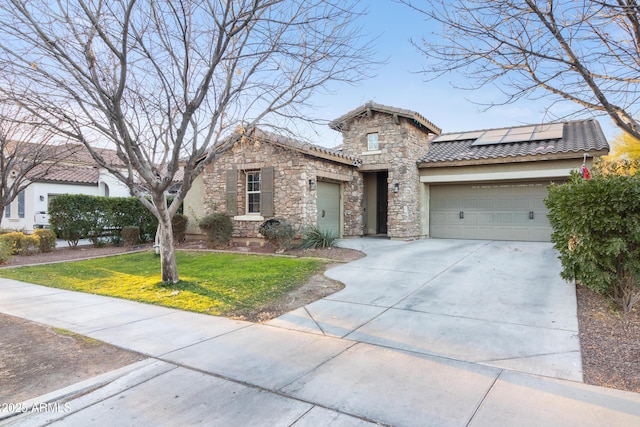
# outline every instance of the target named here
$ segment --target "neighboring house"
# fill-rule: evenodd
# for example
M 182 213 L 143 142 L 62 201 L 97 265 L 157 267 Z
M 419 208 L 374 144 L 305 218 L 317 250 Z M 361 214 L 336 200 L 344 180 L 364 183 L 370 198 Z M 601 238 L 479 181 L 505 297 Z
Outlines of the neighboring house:
M 185 201 L 185 213 L 196 219 L 216 209 L 233 217 L 235 239 L 259 239 L 258 227 L 264 220 L 275 216 L 288 219 L 300 230 L 312 224 L 330 230 L 341 237 L 381 235 L 396 239 L 411 239 L 429 237 L 548 241 L 551 233 L 543 203 L 547 184 L 566 181 L 571 170 L 579 170 L 586 156 L 588 167 L 593 157 L 607 154 L 609 148 L 598 122 L 590 120 L 446 134 L 419 113 L 369 102 L 331 122 L 329 127 L 343 134 L 342 150 L 332 150 L 268 133 L 257 131 L 243 141 L 225 147 L 220 157 L 197 178 Z M 197 233 L 196 221 L 191 220 L 190 233 Z
M 48 212 L 48 202 L 56 196 L 62 194 L 81 194 L 112 197 L 127 197 L 131 195 L 128 188 L 103 168 L 99 167 L 83 147 L 79 146 L 77 150 L 71 150 L 73 154 L 67 155 L 70 151 L 66 149 L 64 158 L 56 159 L 56 149 L 52 146 L 51 161 L 54 165 L 44 164 L 34 170 L 31 176 L 37 176 L 26 189 L 21 192 L 12 203 L 5 208 L 4 217 L 2 223 L 3 228 L 22 230 L 28 233 L 32 232 L 34 228 L 34 219 L 36 212 Z M 114 164 L 118 164 L 118 160 L 114 150 L 103 150 L 103 156 Z M 42 177 L 39 169 L 49 169 Z

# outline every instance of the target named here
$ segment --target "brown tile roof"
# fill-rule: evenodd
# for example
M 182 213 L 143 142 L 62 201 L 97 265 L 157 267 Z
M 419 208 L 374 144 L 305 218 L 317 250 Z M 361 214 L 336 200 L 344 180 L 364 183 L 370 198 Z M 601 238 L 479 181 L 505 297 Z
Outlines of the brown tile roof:
M 345 114 L 329 123 L 329 127 L 334 130 L 341 131 L 345 124 L 352 120 L 354 118 L 366 114 L 370 111 L 376 111 L 392 115 L 396 115 L 402 117 L 413 120 L 416 125 L 426 128 L 428 131 L 438 135 L 441 133 L 441 129 L 423 116 L 416 112 L 409 110 L 378 104 L 370 101 Z
M 63 156 L 61 160 L 65 162 L 82 164 L 87 165 L 97 165 L 97 164 L 87 150 L 84 145 L 74 144 L 69 144 L 65 146 L 52 147 L 52 156 L 58 157 L 59 156 Z M 115 166 L 124 166 L 123 162 L 118 158 L 115 150 L 99 148 L 94 148 L 103 158 L 107 164 Z
M 59 164 L 46 171 L 44 175 L 39 177 L 36 181 L 43 182 L 55 182 L 66 183 L 89 184 L 93 184 L 97 185 L 99 181 L 99 171 L 97 167 L 75 166 Z M 33 172 L 38 175 L 39 175 L 37 167 Z M 40 166 L 40 172 L 45 166 Z
M 98 184 L 99 178 L 98 164 L 94 160 L 84 146 L 79 144 L 69 144 L 44 146 L 33 144 L 34 150 L 38 150 L 38 156 L 48 159 L 31 170 L 27 177 L 33 180 L 43 182 L 53 182 L 87 184 Z M 123 164 L 117 156 L 115 150 L 103 149 L 97 149 L 108 164 L 117 166 Z
M 491 162 L 502 163 L 544 160 L 555 158 L 581 158 L 587 152 L 590 156 L 606 154 L 609 150 L 609 146 L 598 122 L 594 120 L 576 120 L 562 123 L 561 136 L 554 138 L 529 140 L 531 133 L 520 141 L 516 140 L 506 143 L 491 143 L 479 145 L 473 145 L 485 131 L 466 132 L 457 134 L 453 133 L 442 134 L 430 142 L 428 153 L 418 160 L 419 166 L 445 166 L 449 164 L 477 164 Z M 519 128 L 535 128 L 533 125 Z M 518 128 L 505 128 L 510 130 Z M 496 133 L 501 133 L 496 129 Z

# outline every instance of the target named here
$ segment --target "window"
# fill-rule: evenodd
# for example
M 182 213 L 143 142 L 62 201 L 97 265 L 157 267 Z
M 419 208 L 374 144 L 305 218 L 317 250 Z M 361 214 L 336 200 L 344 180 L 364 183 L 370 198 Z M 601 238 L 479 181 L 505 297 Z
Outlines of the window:
M 247 213 L 252 214 L 260 214 L 260 193 L 261 187 L 260 178 L 260 174 L 259 170 L 254 172 L 248 172 L 246 176 L 247 178 Z
M 372 133 L 368 134 L 368 150 L 370 151 L 374 151 L 379 149 L 378 140 L 378 133 Z
M 11 216 L 11 208 L 10 204 L 7 204 L 5 207 L 5 213 L 4 211 L 5 217 L 6 218 L 10 218 Z
M 226 173 L 226 199 L 225 201 L 227 214 L 232 215 L 234 219 L 241 220 L 254 221 L 259 220 L 263 217 L 270 217 L 274 216 L 274 201 L 273 197 L 274 191 L 274 168 L 270 166 L 256 170 L 243 172 L 241 179 L 237 169 L 229 169 Z
M 25 190 L 23 190 L 19 192 L 18 197 L 18 217 L 21 218 L 25 218 Z

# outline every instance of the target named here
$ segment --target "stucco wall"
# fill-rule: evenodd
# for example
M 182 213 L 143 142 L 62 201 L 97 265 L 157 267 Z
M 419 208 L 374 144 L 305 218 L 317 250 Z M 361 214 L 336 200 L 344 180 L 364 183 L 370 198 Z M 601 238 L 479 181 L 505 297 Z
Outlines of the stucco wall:
M 25 214 L 24 218 L 19 218 L 18 213 L 18 199 L 16 198 L 11 205 L 11 218 L 4 218 L 4 213 L 3 211 L 2 227 L 5 228 L 19 230 L 29 233 L 33 232 L 34 214 L 37 211 L 48 211 L 48 200 L 50 195 L 67 194 L 77 194 L 98 195 L 98 187 L 93 185 L 64 184 L 40 182 L 36 182 L 28 186 L 25 190 Z
M 129 188 L 124 184 L 107 171 L 102 168 L 99 173 L 99 196 L 118 197 L 130 197 L 131 195 Z M 105 186 L 109 187 L 108 188 L 108 194 L 105 193 Z

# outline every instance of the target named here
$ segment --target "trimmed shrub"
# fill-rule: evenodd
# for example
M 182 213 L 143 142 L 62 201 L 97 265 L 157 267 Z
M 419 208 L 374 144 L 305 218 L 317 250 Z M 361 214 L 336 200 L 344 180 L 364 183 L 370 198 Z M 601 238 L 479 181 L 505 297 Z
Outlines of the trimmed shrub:
M 40 252 L 44 253 L 48 253 L 53 251 L 56 247 L 56 241 L 57 237 L 54 231 L 50 229 L 36 229 L 33 233 L 39 237 L 39 248 Z
M 140 238 L 140 230 L 138 226 L 124 226 L 121 233 L 123 245 L 128 246 L 132 246 L 138 242 Z
M 11 258 L 12 252 L 13 250 L 9 242 L 2 240 L 0 240 L 0 264 L 4 264 L 8 262 Z
M 23 234 L 18 244 L 18 255 L 32 255 L 38 252 L 40 244 L 40 239 L 37 235 L 33 234 L 31 235 L 27 235 Z
M 100 238 L 111 225 L 110 214 L 109 198 L 105 197 L 78 195 L 83 209 L 81 218 L 83 222 L 84 228 L 83 236 L 91 240 L 95 247 L 100 247 L 102 245 Z
M 182 214 L 176 213 L 172 218 L 172 226 L 174 242 L 179 243 L 183 243 L 186 239 L 186 232 L 188 224 L 188 217 Z
M 266 241 L 274 245 L 278 252 L 282 252 L 290 246 L 291 242 L 295 236 L 296 232 L 292 224 L 288 220 L 280 218 L 272 218 L 262 223 L 259 228 L 259 233 L 264 237 Z
M 111 213 L 111 226 L 115 229 L 119 231 L 128 226 L 136 226 L 139 228 L 141 241 L 150 241 L 154 240 L 158 224 L 156 217 L 144 206 L 140 200 L 135 197 L 129 197 L 125 198 L 109 198 L 109 205 Z
M 91 225 L 85 213 L 84 203 L 92 196 L 78 195 L 60 195 L 49 201 L 50 224 L 56 235 L 67 241 L 72 248 L 76 248 L 80 239 L 88 236 Z
M 199 227 L 207 236 L 210 242 L 213 247 L 221 247 L 228 246 L 232 238 L 233 226 L 231 218 L 229 216 L 222 213 L 213 213 L 202 218 L 199 223 Z
M 338 237 L 329 230 L 324 229 L 320 229 L 316 226 L 310 226 L 305 229 L 300 247 L 304 249 L 330 248 L 336 246 Z
M 0 241 L 5 242 L 8 247 L 9 247 L 11 251 L 11 255 L 17 255 L 20 250 L 20 242 L 25 234 L 21 232 L 14 231 L 0 235 Z
M 551 185 L 545 203 L 549 210 L 548 217 L 553 230 L 551 239 L 559 253 L 562 266 L 562 277 L 567 280 L 576 280 L 588 287 L 612 299 L 625 313 L 629 312 L 640 298 L 640 175 L 632 176 L 603 175 L 595 174 L 592 180 L 583 180 L 578 173 L 573 173 L 568 183 L 560 185 Z

